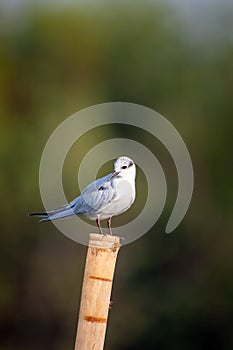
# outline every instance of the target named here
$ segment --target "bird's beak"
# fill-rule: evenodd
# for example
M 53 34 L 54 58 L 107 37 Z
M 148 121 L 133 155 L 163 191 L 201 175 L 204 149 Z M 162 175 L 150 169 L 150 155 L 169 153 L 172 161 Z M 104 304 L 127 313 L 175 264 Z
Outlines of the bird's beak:
M 115 177 L 120 173 L 120 171 L 116 172 L 118 171 L 114 171 L 111 175 L 109 179 L 110 180 Z

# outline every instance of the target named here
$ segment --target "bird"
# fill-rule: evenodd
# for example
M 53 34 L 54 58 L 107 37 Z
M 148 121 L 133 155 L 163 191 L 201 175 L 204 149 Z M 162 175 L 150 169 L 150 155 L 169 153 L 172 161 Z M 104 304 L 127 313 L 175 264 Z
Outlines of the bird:
M 113 172 L 103 177 L 98 179 L 87 186 L 81 193 L 81 194 L 68 204 L 62 206 L 51 211 L 45 212 L 37 212 L 29 213 L 29 216 L 43 217 L 39 222 L 45 222 L 59 219 L 63 219 L 75 215 L 82 216 L 90 220 L 95 220 L 98 228 L 99 234 L 104 234 L 101 227 L 101 221 L 107 219 L 107 225 L 109 234 L 112 235 L 111 222 L 112 217 L 119 215 L 126 211 L 131 207 L 135 200 L 136 194 L 135 186 L 136 168 L 134 161 L 126 156 L 120 156 L 114 163 L 114 168 Z

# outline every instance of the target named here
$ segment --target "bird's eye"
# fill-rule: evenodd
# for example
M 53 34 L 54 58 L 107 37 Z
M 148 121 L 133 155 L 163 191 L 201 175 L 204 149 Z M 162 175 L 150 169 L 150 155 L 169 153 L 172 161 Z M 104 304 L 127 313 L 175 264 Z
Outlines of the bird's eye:
M 127 166 L 123 166 L 120 168 L 125 169 L 127 168 Z

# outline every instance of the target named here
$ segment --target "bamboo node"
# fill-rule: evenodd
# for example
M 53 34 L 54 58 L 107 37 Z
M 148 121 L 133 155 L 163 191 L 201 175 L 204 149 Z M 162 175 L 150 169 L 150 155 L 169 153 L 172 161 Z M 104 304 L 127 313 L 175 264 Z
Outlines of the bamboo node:
M 84 319 L 85 320 L 88 322 L 101 323 L 105 323 L 108 321 L 106 320 L 108 319 L 99 317 L 91 316 L 85 316 Z
M 112 282 L 112 279 L 107 278 L 103 277 L 95 276 L 92 275 L 88 278 L 93 279 L 99 280 L 107 282 Z

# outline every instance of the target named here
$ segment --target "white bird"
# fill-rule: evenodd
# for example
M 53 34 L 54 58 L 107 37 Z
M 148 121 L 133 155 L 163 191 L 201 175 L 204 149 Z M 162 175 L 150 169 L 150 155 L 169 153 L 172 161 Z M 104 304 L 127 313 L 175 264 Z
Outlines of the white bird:
M 130 208 L 134 201 L 136 193 L 135 190 L 135 184 L 136 168 L 134 162 L 129 158 L 125 156 L 122 156 L 115 161 L 114 166 L 114 171 L 110 174 L 93 182 L 84 189 L 80 195 L 67 205 L 58 208 L 48 212 L 37 212 L 28 214 L 31 216 L 40 216 L 44 218 L 39 221 L 42 222 L 58 219 L 62 219 L 74 215 L 83 216 L 90 220 L 95 220 L 100 234 L 103 234 L 100 224 L 101 220 L 107 219 L 107 226 L 111 235 L 112 235 L 111 226 L 111 218 L 124 212 Z

